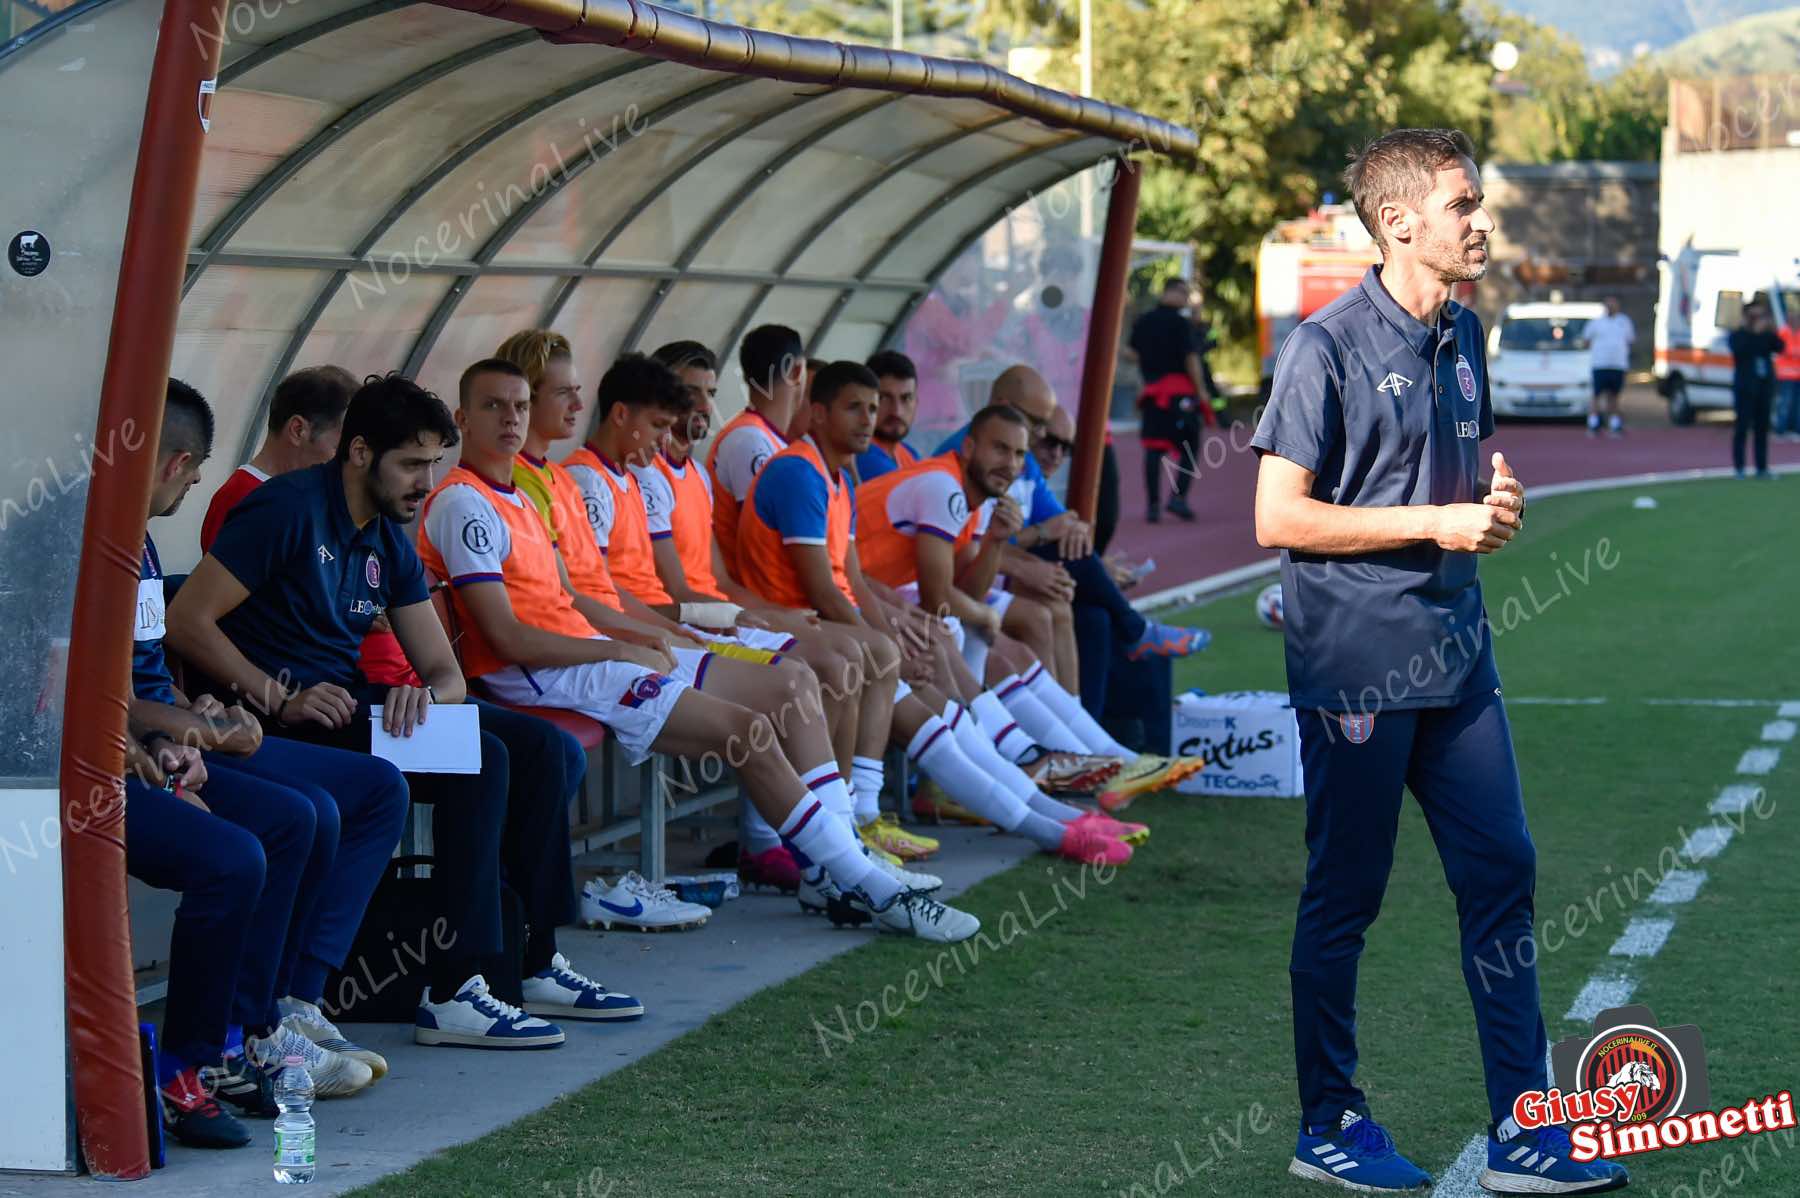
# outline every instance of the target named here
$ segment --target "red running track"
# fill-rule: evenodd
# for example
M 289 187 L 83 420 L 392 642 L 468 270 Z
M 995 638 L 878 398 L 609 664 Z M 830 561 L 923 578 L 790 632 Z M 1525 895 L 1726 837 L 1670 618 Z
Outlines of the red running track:
M 1199 516 L 1192 524 L 1179 521 L 1165 511 L 1158 525 L 1147 524 L 1142 452 L 1135 433 L 1116 433 L 1113 440 L 1121 474 L 1122 512 L 1109 552 L 1122 552 L 1134 561 L 1153 557 L 1158 567 L 1133 594 L 1161 591 L 1272 557 L 1254 541 L 1253 504 L 1256 456 L 1247 446 L 1253 429 L 1242 424 L 1228 433 L 1213 430 L 1189 491 L 1189 502 Z M 1503 451 L 1516 474 L 1528 486 L 1730 465 L 1730 424 L 1709 413 L 1702 422 L 1682 429 L 1669 424 L 1654 394 L 1626 395 L 1626 419 L 1634 422 L 1623 439 L 1589 438 L 1579 423 L 1503 421 L 1483 452 Z M 1770 441 L 1771 465 L 1800 464 L 1800 443 Z

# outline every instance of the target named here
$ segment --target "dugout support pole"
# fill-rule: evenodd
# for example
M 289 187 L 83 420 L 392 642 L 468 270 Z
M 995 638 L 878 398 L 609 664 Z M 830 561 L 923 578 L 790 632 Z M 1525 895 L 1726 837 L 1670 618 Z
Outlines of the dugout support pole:
M 1095 519 L 1101 470 L 1121 329 L 1142 174 L 1142 167 L 1123 157 L 1117 163 L 1112 184 L 1087 338 L 1068 494 L 1068 507 L 1091 525 Z
M 223 40 L 194 33 L 224 28 L 224 0 L 164 0 L 136 163 L 93 444 L 123 443 L 128 452 L 95 459 L 86 507 L 73 614 L 60 773 L 67 1009 L 79 1142 L 89 1170 L 100 1179 L 136 1180 L 150 1173 L 126 889 L 123 788 L 121 782 L 139 565 L 205 134 Z

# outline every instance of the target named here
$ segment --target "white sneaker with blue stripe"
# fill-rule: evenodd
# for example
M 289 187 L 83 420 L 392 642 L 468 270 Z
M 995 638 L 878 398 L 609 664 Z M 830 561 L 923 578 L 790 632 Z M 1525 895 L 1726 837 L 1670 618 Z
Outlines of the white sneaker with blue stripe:
M 1344 1111 L 1336 1130 L 1325 1124 L 1319 1132 L 1303 1125 L 1288 1172 L 1293 1176 L 1330 1183 L 1353 1191 L 1383 1193 L 1415 1190 L 1432 1184 L 1431 1176 L 1396 1151 L 1392 1136 L 1378 1123 L 1354 1110 Z
M 1521 1131 L 1510 1117 L 1488 1140 L 1488 1164 L 1478 1182 L 1492 1192 L 1518 1194 L 1550 1194 L 1599 1193 L 1623 1188 L 1629 1184 L 1629 1175 L 1623 1165 L 1601 1158 L 1582 1164 L 1571 1159 L 1572 1145 L 1566 1129 L 1553 1126 Z
M 599 983 L 573 970 L 567 958 L 557 952 L 549 967 L 523 980 L 522 989 L 525 1011 L 531 1014 L 584 1021 L 634 1019 L 644 1015 L 643 1003 L 630 995 L 612 992 Z
M 547 1021 L 533 1017 L 490 994 L 484 978 L 478 974 L 464 983 L 450 999 L 434 1003 L 429 989 L 423 993 L 415 1018 L 415 1041 L 420 1044 L 507 1050 L 554 1048 L 564 1043 L 564 1031 Z

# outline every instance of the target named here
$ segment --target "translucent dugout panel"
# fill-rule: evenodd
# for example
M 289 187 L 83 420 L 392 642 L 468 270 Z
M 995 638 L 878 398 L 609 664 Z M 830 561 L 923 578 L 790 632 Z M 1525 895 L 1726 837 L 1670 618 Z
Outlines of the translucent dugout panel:
M 231 240 L 231 247 L 345 254 L 358 245 L 406 191 L 444 158 L 452 148 L 540 96 L 594 73 L 593 56 L 579 48 L 532 42 L 468 62 L 401 98 L 378 116 L 350 129 L 293 175 Z M 437 229 L 427 231 L 422 253 L 450 259 L 468 259 L 476 247 L 473 234 L 464 239 L 454 224 L 441 239 Z M 422 252 L 416 236 L 412 250 Z
M 657 121 L 673 101 L 719 78 L 715 74 L 669 64 L 657 64 L 563 99 L 469 156 L 404 213 L 376 247 L 383 252 L 411 245 L 419 233 L 430 235 L 445 221 L 452 225 L 468 257 L 490 246 L 497 233 L 528 213 L 537 211 L 564 186 L 563 177 L 577 179 L 594 170 L 620 169 L 614 156 L 631 143 L 633 132 Z M 605 68 L 605 58 L 596 58 L 596 71 Z M 602 191 L 595 202 L 611 203 Z
M 104 20 L 79 20 L 51 29 L 0 58 L 0 139 L 9 149 L 7 170 L 0 172 L 0 235 L 34 274 L 0 264 L 0 350 L 7 363 L 7 393 L 14 412 L 0 450 L 0 667 L 12 684 L 0 690 L 0 788 L 54 786 L 58 771 L 67 644 L 89 477 L 94 463 L 152 449 L 155 430 L 124 427 L 95 430 L 96 417 L 149 67 L 160 9 L 151 5 L 115 5 Z
M 454 276 L 423 274 L 390 280 L 383 271 L 362 270 L 349 274 L 307 337 L 293 361 L 293 368 L 326 364 L 340 365 L 358 378 L 401 368 L 432 312 L 454 280 Z
M 455 319 L 446 325 L 420 371 L 417 380 L 454 406 L 458 381 L 464 369 L 473 362 L 490 356 L 511 333 L 537 325 L 551 292 L 560 280 L 554 277 L 528 276 L 488 276 L 475 281 L 459 307 Z

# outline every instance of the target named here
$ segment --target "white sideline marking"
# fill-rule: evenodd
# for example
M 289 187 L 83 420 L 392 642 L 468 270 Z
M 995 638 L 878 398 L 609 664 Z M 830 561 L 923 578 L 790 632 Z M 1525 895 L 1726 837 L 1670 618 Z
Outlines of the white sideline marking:
M 1791 700 L 1782 702 L 1777 715 L 1784 717 L 1800 717 L 1800 700 Z
M 1740 814 L 1754 804 L 1761 793 L 1760 788 L 1751 785 L 1735 784 L 1724 787 L 1718 796 L 1709 807 L 1709 813 L 1724 815 Z
M 1647 902 L 1668 906 L 1684 904 L 1693 900 L 1707 879 L 1707 873 L 1702 870 L 1685 870 L 1677 869 L 1669 871 L 1658 885 L 1647 897 Z
M 1738 774 L 1765 775 L 1773 770 L 1780 757 L 1780 749 L 1758 747 L 1746 750 L 1740 759 L 1737 768 Z
M 1476 1179 L 1487 1162 L 1487 1136 L 1478 1134 L 1466 1145 L 1454 1162 L 1436 1181 L 1431 1190 L 1432 1198 L 1487 1198 L 1487 1191 L 1478 1185 Z
M 1609 700 L 1603 697 L 1579 698 L 1529 697 L 1511 699 L 1508 703 L 1515 705 L 1578 706 L 1605 705 Z
M 1733 835 L 1733 829 L 1729 826 L 1715 825 L 1701 827 L 1691 834 L 1681 850 L 1682 856 L 1691 862 L 1708 859 L 1717 855 L 1727 846 Z
M 1786 742 L 1793 739 L 1797 730 L 1797 725 L 1792 720 L 1777 720 L 1764 724 L 1762 731 L 1762 740 Z
M 1727 708 L 1767 707 L 1770 700 L 1721 698 L 1649 698 L 1642 700 L 1645 704 L 1655 706 L 1681 706 Z
M 1610 949 L 1610 955 L 1634 958 L 1654 957 L 1665 944 L 1674 926 L 1673 918 L 1649 918 L 1640 917 L 1632 919 Z
M 1568 1021 L 1590 1025 L 1595 1017 L 1605 1010 L 1622 1005 L 1628 1001 L 1635 989 L 1636 982 L 1634 978 L 1614 976 L 1608 977 L 1596 976 L 1589 979 L 1564 1017 Z

